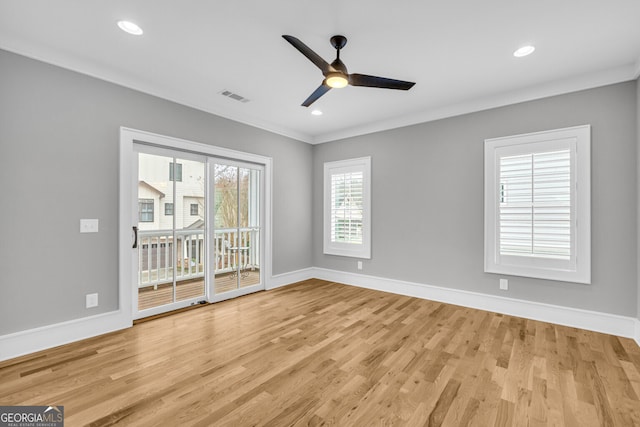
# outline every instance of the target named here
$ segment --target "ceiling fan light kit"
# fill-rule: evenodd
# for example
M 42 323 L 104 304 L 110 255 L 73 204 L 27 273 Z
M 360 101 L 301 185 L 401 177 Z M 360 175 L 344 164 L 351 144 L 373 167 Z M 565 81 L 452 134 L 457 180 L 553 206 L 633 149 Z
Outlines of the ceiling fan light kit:
M 325 84 L 332 88 L 342 88 L 348 86 L 348 80 L 342 73 L 338 72 L 334 72 L 328 74 L 325 80 Z
M 286 40 L 319 68 L 324 76 L 322 83 L 302 104 L 302 106 L 308 107 L 332 88 L 342 88 L 348 85 L 401 90 L 408 90 L 415 85 L 415 82 L 411 82 L 361 74 L 349 74 L 346 65 L 340 60 L 340 50 L 346 45 L 347 41 L 346 37 L 339 35 L 331 36 L 330 43 L 337 50 L 336 59 L 330 64 L 297 38 L 289 35 L 281 36 Z

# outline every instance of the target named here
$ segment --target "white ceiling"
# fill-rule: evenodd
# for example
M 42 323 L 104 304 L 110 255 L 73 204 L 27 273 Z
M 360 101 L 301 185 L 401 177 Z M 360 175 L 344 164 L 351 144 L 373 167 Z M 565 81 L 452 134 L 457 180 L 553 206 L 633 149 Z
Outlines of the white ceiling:
M 532 1 L 496 0 L 455 0 L 444 2 L 417 0 L 382 1 L 378 0 L 243 0 L 136 0 L 0 0 L 0 48 L 12 51 L 310 143 L 318 143 L 497 106 L 637 78 L 640 67 L 640 0 L 544 0 Z M 309 108 L 299 106 L 322 81 L 321 71 L 282 38 L 283 33 L 296 36 L 330 63 L 336 55 L 328 40 L 334 34 L 344 34 L 349 41 L 340 54 L 350 71 L 418 82 L 409 92 L 359 87 L 332 90 Z M 120 31 L 115 23 L 122 19 L 134 21 L 144 29 L 144 36 L 133 36 Z M 533 55 L 520 59 L 511 56 L 515 48 L 532 43 L 538 48 Z M 218 94 L 225 89 L 251 99 L 248 103 L 238 102 Z M 317 117 L 310 114 L 314 107 L 325 113 Z

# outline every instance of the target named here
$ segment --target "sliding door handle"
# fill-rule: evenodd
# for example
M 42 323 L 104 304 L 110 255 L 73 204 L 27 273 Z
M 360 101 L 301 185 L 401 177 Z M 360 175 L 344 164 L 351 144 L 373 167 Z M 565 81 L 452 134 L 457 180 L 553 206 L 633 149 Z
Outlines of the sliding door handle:
M 138 228 L 137 226 L 133 226 L 134 239 L 132 247 L 134 249 L 138 247 Z

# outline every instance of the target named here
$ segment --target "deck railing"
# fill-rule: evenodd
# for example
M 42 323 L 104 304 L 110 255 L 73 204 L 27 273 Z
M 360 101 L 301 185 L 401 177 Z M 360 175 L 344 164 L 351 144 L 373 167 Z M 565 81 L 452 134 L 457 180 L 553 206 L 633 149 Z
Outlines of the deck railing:
M 204 230 L 175 230 L 176 250 L 174 256 L 174 234 L 172 230 L 155 230 L 153 231 L 139 231 L 138 284 L 139 288 L 173 282 L 174 271 L 176 281 L 203 278 L 205 273 L 205 255 Z M 213 252 L 212 261 L 209 266 L 214 268 L 214 274 L 218 274 L 230 272 L 240 269 L 252 269 L 259 268 L 259 228 L 255 228 L 219 229 L 214 232 L 214 243 L 210 247 Z

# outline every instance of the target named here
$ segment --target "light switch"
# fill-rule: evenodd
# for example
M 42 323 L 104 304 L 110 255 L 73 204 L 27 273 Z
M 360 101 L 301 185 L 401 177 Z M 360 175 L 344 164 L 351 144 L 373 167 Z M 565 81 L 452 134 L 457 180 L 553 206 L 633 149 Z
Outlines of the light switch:
M 98 219 L 81 219 L 80 222 L 80 232 L 83 233 L 97 233 L 98 231 L 98 226 L 99 222 Z

